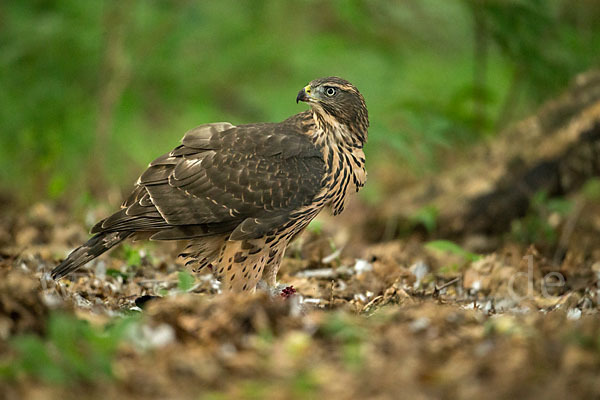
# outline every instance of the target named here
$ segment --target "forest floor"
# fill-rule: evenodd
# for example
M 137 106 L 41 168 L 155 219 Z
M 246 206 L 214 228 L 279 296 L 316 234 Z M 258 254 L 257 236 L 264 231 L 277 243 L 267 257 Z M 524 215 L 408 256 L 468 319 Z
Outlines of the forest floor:
M 121 193 L 105 195 L 108 204 L 68 206 L 40 202 L 26 209 L 0 196 L 0 399 L 94 399 L 117 398 L 150 399 L 354 399 L 425 399 L 600 398 L 600 163 L 600 73 L 579 79 L 571 90 L 489 144 L 458 156 L 437 174 L 420 178 L 399 176 L 398 165 L 370 172 L 370 184 L 391 190 L 366 197 L 368 205 L 355 196 L 341 216 L 333 218 L 324 212 L 288 250 L 278 280 L 293 287 L 285 296 L 222 294 L 210 271 L 189 272 L 177 257 L 181 249 L 178 243 L 126 243 L 56 283 L 48 273 L 72 249 L 88 239 L 87 229 L 119 205 Z
M 68 209 L 41 203 L 19 213 L 5 207 L 0 222 L 0 399 L 96 398 L 293 399 L 410 398 L 414 399 L 593 398 L 600 396 L 600 320 L 599 316 L 600 238 L 600 204 L 590 202 L 575 221 L 566 213 L 524 218 L 512 234 L 477 239 L 495 242 L 494 250 L 479 255 L 464 247 L 431 238 L 421 229 L 388 241 L 371 243 L 358 233 L 371 228 L 365 206 L 355 201 L 341 218 L 324 217 L 290 247 L 278 278 L 297 290 L 292 296 L 218 294 L 218 285 L 207 270 L 193 275 L 175 260 L 179 250 L 175 244 L 137 243 L 124 245 L 57 283 L 48 278 L 48 273 L 72 248 L 88 238 L 84 224 L 75 220 Z M 531 225 L 556 238 L 557 245 L 530 245 L 519 234 L 525 225 Z M 109 212 L 108 207 L 95 207 L 84 216 L 88 226 Z

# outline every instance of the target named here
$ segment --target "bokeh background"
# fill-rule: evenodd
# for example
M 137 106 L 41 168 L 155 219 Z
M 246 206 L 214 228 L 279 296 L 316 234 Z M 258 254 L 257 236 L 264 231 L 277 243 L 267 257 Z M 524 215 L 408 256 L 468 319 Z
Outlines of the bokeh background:
M 600 399 L 600 1 L 596 0 L 197 0 L 0 0 L 0 399 L 298 399 L 407 398 L 426 399 Z M 175 147 L 186 131 L 200 124 L 225 120 L 235 124 L 282 120 L 308 107 L 294 102 L 298 91 L 311 79 L 335 74 L 353 82 L 365 96 L 371 119 L 367 152 L 368 183 L 337 218 L 324 211 L 288 249 L 277 279 L 300 295 L 222 294 L 210 270 L 186 268 L 179 257 L 185 242 L 127 242 L 57 282 L 48 273 L 76 247 L 89 238 L 88 228 L 114 211 L 149 161 Z
M 321 0 L 177 1 L 154 1 L 6 0 L 0 6 L 0 191 L 27 204 L 43 198 L 71 202 L 91 202 L 108 188 L 128 188 L 148 161 L 175 146 L 185 131 L 204 122 L 227 121 L 238 124 L 261 121 L 279 121 L 306 108 L 293 102 L 297 91 L 314 78 L 336 74 L 353 82 L 366 96 L 372 124 L 367 151 L 370 180 L 363 195 L 376 202 L 385 192 L 377 177 L 378 171 L 406 174 L 422 174 L 440 167 L 439 156 L 451 154 L 498 132 L 562 90 L 575 74 L 597 64 L 600 57 L 600 3 L 593 0 L 417 0 L 325 1 Z

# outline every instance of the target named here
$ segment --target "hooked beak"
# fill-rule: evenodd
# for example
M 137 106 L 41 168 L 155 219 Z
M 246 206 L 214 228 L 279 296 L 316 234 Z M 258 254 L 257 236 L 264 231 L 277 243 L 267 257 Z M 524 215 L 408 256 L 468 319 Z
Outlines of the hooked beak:
M 311 88 L 310 85 L 307 85 L 299 92 L 296 99 L 296 103 L 300 102 L 298 101 L 308 102 L 312 100 L 312 96 L 310 96 L 311 92 Z

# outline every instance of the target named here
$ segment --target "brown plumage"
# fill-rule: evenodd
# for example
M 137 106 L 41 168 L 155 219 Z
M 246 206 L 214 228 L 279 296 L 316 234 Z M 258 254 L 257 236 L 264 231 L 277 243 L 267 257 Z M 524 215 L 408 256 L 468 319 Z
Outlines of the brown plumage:
M 337 76 L 315 80 L 300 91 L 296 100 L 307 102 L 312 109 L 295 115 L 280 123 L 262 123 L 234 126 L 228 123 L 203 124 L 186 133 L 180 146 L 153 161 L 137 181 L 134 191 L 123 204 L 121 210 L 101 221 L 92 228 L 93 237 L 70 254 L 51 274 L 57 280 L 129 237 L 148 237 L 152 240 L 188 240 L 189 244 L 183 254 L 197 269 L 210 265 L 221 280 L 224 288 L 237 291 L 254 290 L 261 278 L 271 287 L 275 286 L 277 272 L 287 245 L 328 204 L 336 215 L 343 210 L 346 194 L 363 186 L 366 178 L 363 148 L 367 138 L 368 116 L 363 97 L 353 85 Z

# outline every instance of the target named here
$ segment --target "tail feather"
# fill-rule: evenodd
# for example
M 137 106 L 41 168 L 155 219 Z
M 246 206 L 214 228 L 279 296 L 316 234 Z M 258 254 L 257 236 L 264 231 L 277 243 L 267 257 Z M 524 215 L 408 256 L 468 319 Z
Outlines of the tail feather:
M 102 232 L 95 235 L 84 244 L 71 252 L 65 260 L 52 270 L 51 275 L 53 279 L 59 279 L 72 272 L 93 259 L 99 256 L 125 239 L 134 232 L 126 231 L 124 232 Z

